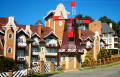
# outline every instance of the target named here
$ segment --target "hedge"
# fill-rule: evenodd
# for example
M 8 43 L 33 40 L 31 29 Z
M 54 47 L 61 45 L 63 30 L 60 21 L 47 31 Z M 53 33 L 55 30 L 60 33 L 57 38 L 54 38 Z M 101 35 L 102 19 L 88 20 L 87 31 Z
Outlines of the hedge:
M 8 72 L 10 70 L 14 70 L 12 71 L 18 70 L 18 67 L 16 62 L 14 62 L 16 61 L 11 58 L 7 58 L 3 56 L 0 56 L 0 72 Z

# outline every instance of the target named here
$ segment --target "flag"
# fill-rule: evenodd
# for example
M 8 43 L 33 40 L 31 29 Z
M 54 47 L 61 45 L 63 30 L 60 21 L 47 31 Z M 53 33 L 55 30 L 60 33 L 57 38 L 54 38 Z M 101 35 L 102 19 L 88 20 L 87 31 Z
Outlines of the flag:
M 85 23 L 90 23 L 90 20 L 89 19 L 85 19 L 84 22 Z
M 53 16 L 53 20 L 59 20 L 59 16 Z
M 75 1 L 71 1 L 71 7 L 75 7 Z

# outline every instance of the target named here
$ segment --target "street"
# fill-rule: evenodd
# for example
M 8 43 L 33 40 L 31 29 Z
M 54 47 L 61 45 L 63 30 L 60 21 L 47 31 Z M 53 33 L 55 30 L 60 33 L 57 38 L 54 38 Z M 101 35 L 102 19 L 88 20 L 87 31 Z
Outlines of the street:
M 108 68 L 104 68 L 92 69 L 88 70 L 76 71 L 69 71 L 62 73 L 52 75 L 50 76 L 46 76 L 49 77 L 120 77 L 120 65 L 118 66 L 116 66 Z

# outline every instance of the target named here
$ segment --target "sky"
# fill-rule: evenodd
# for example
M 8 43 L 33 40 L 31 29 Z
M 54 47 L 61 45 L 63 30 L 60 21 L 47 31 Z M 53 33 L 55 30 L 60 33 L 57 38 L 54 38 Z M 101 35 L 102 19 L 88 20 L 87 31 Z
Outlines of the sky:
M 65 8 L 69 13 L 70 11 L 70 1 L 72 0 L 0 0 L 0 17 L 7 17 L 8 19 L 8 16 L 14 16 L 16 22 L 19 24 L 23 25 L 30 24 L 34 25 L 37 21 L 38 20 L 42 20 L 43 23 L 45 23 L 45 20 L 44 22 L 43 17 L 45 17 L 50 10 L 55 10 L 58 4 L 61 3 L 65 6 Z M 99 20 L 100 17 L 105 16 L 106 16 L 111 19 L 115 21 L 116 22 L 120 21 L 120 0 L 73 0 L 76 1 L 76 15 L 80 13 L 81 14 L 84 16 L 86 15 L 90 16 L 95 20 Z M 70 14 L 69 17 L 67 18 L 70 18 Z

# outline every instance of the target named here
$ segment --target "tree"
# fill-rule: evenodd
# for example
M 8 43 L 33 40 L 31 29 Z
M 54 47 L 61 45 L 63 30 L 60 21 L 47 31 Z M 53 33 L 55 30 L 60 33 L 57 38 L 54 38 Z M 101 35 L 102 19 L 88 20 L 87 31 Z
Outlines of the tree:
M 107 49 L 101 49 L 97 56 L 97 59 L 110 58 L 111 56 L 111 52 L 106 50 Z
M 0 56 L 0 72 L 8 72 L 9 70 L 13 70 L 14 71 L 18 70 L 18 67 L 16 63 L 14 62 L 16 61 L 11 58 L 7 58 L 3 56 Z
M 117 24 L 116 31 L 120 36 L 120 20 Z
M 75 16 L 75 18 L 83 18 L 83 15 L 81 14 L 77 14 L 79 15 Z
M 88 51 L 86 54 L 84 63 L 85 62 L 88 62 L 90 60 L 94 61 L 95 60 L 92 56 L 92 51 Z
M 102 16 L 104 17 L 100 17 L 99 21 L 101 21 L 103 23 L 107 23 L 108 24 L 112 23 L 112 28 L 117 34 L 116 22 L 115 22 L 107 17 L 108 16 Z

